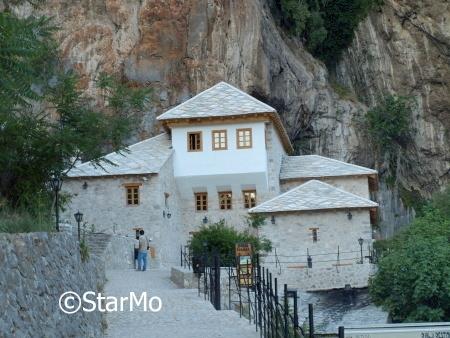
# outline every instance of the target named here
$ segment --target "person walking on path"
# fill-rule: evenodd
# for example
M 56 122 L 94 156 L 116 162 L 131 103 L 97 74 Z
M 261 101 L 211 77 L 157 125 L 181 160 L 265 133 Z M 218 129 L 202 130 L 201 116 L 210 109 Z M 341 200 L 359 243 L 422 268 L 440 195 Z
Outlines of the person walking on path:
M 147 266 L 147 251 L 149 248 L 149 242 L 147 238 L 144 234 L 144 230 L 140 230 L 139 242 L 138 255 L 138 270 L 140 270 L 145 271 Z
M 134 242 L 134 265 L 136 270 L 138 269 L 139 259 L 138 261 L 139 244 L 139 233 L 140 232 L 136 231 L 136 236 Z

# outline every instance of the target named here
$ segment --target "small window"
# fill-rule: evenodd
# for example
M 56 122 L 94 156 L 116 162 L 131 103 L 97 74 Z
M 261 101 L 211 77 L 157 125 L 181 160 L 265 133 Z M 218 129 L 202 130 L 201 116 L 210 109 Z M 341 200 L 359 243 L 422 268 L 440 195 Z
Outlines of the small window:
M 315 243 L 318 241 L 318 228 L 310 228 L 312 236 L 312 240 L 314 244 Z
M 227 148 L 227 131 L 225 130 L 213 130 L 212 133 L 212 149 L 215 150 L 226 150 Z
M 252 148 L 252 129 L 250 128 L 244 128 L 242 129 L 237 129 L 237 148 L 239 149 Z
M 252 208 L 256 206 L 256 191 L 252 190 L 254 191 L 243 191 L 244 201 L 244 208 L 248 208 L 246 209 Z
M 207 211 L 208 206 L 207 193 L 196 193 L 195 196 L 196 206 L 196 210 L 199 211 Z
M 126 191 L 126 204 L 130 206 L 133 205 L 138 205 L 139 203 L 139 186 L 137 185 L 128 185 L 125 187 Z
M 232 193 L 230 192 L 220 192 L 219 195 L 219 206 L 221 210 L 228 210 L 232 209 Z
M 188 135 L 188 151 L 202 151 L 202 133 L 200 132 L 189 132 Z

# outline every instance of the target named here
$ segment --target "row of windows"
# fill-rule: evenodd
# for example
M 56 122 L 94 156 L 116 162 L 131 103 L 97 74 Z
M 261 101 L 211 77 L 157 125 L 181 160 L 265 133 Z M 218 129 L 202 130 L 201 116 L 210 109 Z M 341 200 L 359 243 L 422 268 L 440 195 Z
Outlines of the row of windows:
M 126 185 L 126 201 L 127 205 L 139 205 L 139 185 Z M 201 193 L 195 193 L 195 206 L 197 211 L 208 211 L 208 194 L 205 192 Z M 222 210 L 232 210 L 232 192 L 219 192 L 219 208 Z M 243 193 L 244 208 L 251 208 L 256 206 L 256 191 L 251 190 L 241 192 Z
M 252 128 L 242 128 L 236 130 L 236 145 L 238 149 L 245 149 L 252 148 Z M 224 150 L 228 149 L 228 141 L 227 130 L 212 130 L 212 150 Z M 188 151 L 192 152 L 195 151 L 203 151 L 203 143 L 202 134 L 201 130 L 196 132 L 188 132 L 187 140 L 188 146 Z
M 197 211 L 208 211 L 208 195 L 205 191 L 201 193 L 195 193 L 195 207 Z M 222 210 L 232 210 L 232 192 L 219 192 L 218 196 L 219 198 L 219 208 Z M 244 208 L 251 208 L 256 206 L 256 191 L 252 190 L 250 191 L 243 191 L 243 196 Z

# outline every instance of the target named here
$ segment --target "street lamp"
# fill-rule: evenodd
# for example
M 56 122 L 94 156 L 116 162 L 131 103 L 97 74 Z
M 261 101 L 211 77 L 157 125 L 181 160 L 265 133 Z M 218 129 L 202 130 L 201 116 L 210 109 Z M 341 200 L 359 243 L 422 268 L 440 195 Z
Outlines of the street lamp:
M 363 238 L 359 238 L 358 241 L 358 242 L 360 246 L 360 253 L 361 257 L 360 260 L 360 264 L 363 264 L 363 254 L 362 247 L 364 242 Z
M 80 223 L 82 222 L 83 218 L 83 213 L 80 212 L 80 211 L 76 211 L 78 212 L 74 214 L 75 219 L 78 225 L 78 239 L 80 242 Z
M 59 197 L 58 194 L 61 189 L 62 183 L 62 181 L 60 177 L 56 175 L 52 175 L 50 182 L 51 187 L 55 194 L 55 213 L 56 229 L 59 233 L 59 210 L 58 201 Z

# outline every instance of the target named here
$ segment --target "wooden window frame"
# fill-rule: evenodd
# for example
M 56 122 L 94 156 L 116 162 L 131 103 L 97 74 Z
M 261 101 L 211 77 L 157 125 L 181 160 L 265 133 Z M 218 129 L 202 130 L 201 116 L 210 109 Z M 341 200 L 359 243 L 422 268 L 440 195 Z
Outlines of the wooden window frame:
M 243 195 L 244 203 L 244 207 L 245 209 L 249 209 L 255 207 L 257 203 L 256 200 L 257 197 L 256 190 L 244 190 L 242 191 Z M 255 197 L 254 205 L 251 205 L 251 203 L 249 200 L 247 204 L 246 194 L 248 194 L 249 193 L 254 193 Z M 247 206 L 248 203 L 248 208 Z
M 313 243 L 317 243 L 319 241 L 318 236 L 318 232 L 319 228 L 315 227 L 317 228 L 309 228 L 309 229 L 311 232 L 312 239 Z
M 197 192 L 199 193 L 194 193 L 195 199 L 195 210 L 198 212 L 204 212 L 208 211 L 208 193 L 206 192 Z M 200 202 L 200 209 L 198 209 L 199 204 L 198 206 L 197 200 L 199 196 L 205 196 L 205 200 Z M 206 207 L 205 209 L 202 207 Z M 204 201 L 204 205 L 203 203 Z
M 190 152 L 199 152 L 203 151 L 203 138 L 202 131 L 194 131 L 190 132 L 187 132 L 187 151 Z M 194 135 L 192 134 L 198 134 L 200 139 L 200 148 L 198 149 L 190 149 L 190 135 Z
M 219 209 L 224 211 L 228 210 L 232 210 L 232 201 L 233 197 L 232 195 L 232 191 L 222 191 L 218 193 L 219 201 Z M 223 208 L 222 207 L 222 199 L 221 195 L 223 195 L 224 194 L 230 194 L 229 207 L 227 207 L 228 205 L 227 203 L 223 204 L 226 206 Z
M 236 130 L 236 145 L 237 149 L 249 149 L 253 147 L 253 141 L 252 132 L 252 128 L 239 128 L 237 129 Z M 246 132 L 244 131 L 249 131 L 250 133 L 249 138 L 250 136 L 249 144 L 250 142 L 249 146 L 241 146 L 239 143 L 239 132 Z
M 228 149 L 228 141 L 227 130 L 225 129 L 221 129 L 223 130 L 212 130 L 211 134 L 212 142 L 212 149 L 213 151 L 226 150 Z M 220 139 L 220 135 L 219 138 L 219 147 L 216 147 L 215 138 L 215 133 L 225 133 L 225 138 L 224 136 L 225 142 L 224 141 L 225 145 L 222 149 L 220 146 L 221 142 L 222 143 Z
M 123 186 L 125 189 L 125 200 L 126 206 L 131 207 L 140 205 L 140 186 L 143 184 L 137 183 L 131 183 L 129 184 L 124 184 Z M 137 189 L 137 203 L 133 203 L 135 202 L 135 196 L 133 196 L 131 198 L 132 203 L 129 203 L 129 199 L 128 194 L 129 194 L 128 190 L 130 189 Z M 134 192 L 130 192 L 133 194 L 131 195 L 134 195 Z

